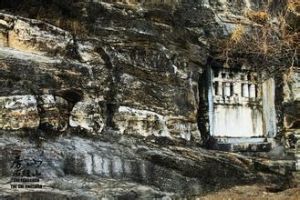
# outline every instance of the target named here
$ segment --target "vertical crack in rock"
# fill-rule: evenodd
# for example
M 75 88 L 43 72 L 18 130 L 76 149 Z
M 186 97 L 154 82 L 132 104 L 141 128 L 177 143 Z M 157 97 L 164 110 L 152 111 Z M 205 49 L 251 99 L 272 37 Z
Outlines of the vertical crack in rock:
M 71 41 L 67 47 L 66 47 L 67 49 L 66 56 L 71 58 L 74 59 L 79 60 L 77 61 L 83 62 L 83 61 L 78 51 L 78 46 L 77 39 L 75 34 L 72 34 L 72 43 Z
M 109 87 L 107 92 L 105 102 L 106 100 L 106 108 L 105 112 L 106 116 L 106 128 L 113 128 L 113 130 L 116 126 L 113 121 L 113 118 L 115 113 L 119 106 L 116 100 L 116 96 L 118 92 L 118 84 L 120 80 L 120 76 L 117 65 L 114 65 L 111 57 L 106 48 L 98 47 L 96 50 L 101 56 L 105 63 L 105 65 L 109 71 L 110 71 L 108 80 L 109 82 Z
M 276 94 L 281 94 L 279 95 L 275 95 L 275 110 L 277 117 L 276 115 L 277 123 L 277 128 L 279 133 L 283 134 L 282 131 L 284 128 L 284 112 L 283 114 L 284 108 L 283 104 L 284 100 L 284 84 L 276 84 L 276 83 L 280 83 L 284 81 L 282 77 L 283 76 L 278 76 L 275 78 L 275 90 Z
M 201 137 L 203 144 L 205 144 L 209 138 L 209 130 L 208 123 L 209 125 L 208 112 L 208 105 L 207 92 L 208 94 L 207 86 L 208 81 L 206 77 L 206 69 L 199 77 L 198 83 L 199 87 L 199 93 L 198 91 L 199 97 L 199 104 L 197 114 L 197 123 L 200 134 L 201 132 Z

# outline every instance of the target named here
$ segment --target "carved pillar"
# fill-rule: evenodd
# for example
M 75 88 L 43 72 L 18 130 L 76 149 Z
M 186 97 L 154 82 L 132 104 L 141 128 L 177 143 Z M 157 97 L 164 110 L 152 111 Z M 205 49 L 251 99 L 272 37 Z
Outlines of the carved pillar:
M 242 85 L 242 96 L 245 97 L 249 97 L 249 91 L 248 84 L 244 83 Z
M 222 83 L 220 82 L 219 81 L 218 88 L 219 96 L 221 96 L 222 98 L 223 94 Z
M 224 96 L 227 97 L 231 96 L 230 83 L 224 83 Z
M 256 88 L 254 84 L 251 84 L 249 88 L 249 94 L 250 98 L 255 98 L 256 96 Z

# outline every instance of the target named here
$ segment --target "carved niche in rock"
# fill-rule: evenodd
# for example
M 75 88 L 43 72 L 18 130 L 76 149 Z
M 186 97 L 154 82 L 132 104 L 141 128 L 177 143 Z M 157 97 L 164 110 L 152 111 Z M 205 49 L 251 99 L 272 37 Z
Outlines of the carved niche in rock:
M 229 68 L 212 68 L 209 74 L 210 78 L 208 97 L 209 101 L 209 111 L 210 135 L 217 137 L 256 137 L 273 136 L 276 128 L 272 126 L 275 122 L 274 99 L 275 90 L 274 81 L 261 82 L 257 73 L 249 70 L 233 70 Z M 264 89 L 267 83 L 269 89 Z

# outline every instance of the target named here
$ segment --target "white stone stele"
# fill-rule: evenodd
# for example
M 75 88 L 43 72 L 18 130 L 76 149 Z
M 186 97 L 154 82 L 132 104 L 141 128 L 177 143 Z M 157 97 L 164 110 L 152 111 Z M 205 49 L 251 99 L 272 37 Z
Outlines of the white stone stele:
M 257 109 L 253 109 L 249 107 L 243 106 L 232 106 L 234 105 L 223 106 L 215 105 L 214 110 L 215 114 L 213 118 L 213 122 L 212 126 L 214 127 L 212 135 L 216 136 L 225 137 L 244 137 L 263 136 L 262 113 Z
M 220 69 L 217 73 L 213 73 L 211 68 L 208 75 L 211 79 L 209 85 L 208 97 L 209 109 L 210 133 L 212 136 L 221 137 L 257 137 L 264 136 L 273 137 L 276 132 L 276 117 L 274 101 L 275 93 L 274 80 L 268 80 L 261 84 L 256 83 L 255 78 L 257 74 L 250 71 L 231 72 L 227 69 Z M 263 91 L 262 95 L 256 91 Z

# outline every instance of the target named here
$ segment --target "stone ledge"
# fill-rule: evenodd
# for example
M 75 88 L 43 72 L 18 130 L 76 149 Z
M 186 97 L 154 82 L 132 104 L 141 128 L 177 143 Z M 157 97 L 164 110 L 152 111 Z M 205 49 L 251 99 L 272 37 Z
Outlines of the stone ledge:
M 245 152 L 243 151 L 252 152 L 267 152 L 271 150 L 272 149 L 272 145 L 273 139 L 270 138 L 266 140 L 266 138 L 215 138 L 215 142 L 214 143 L 211 147 L 211 149 L 224 151 L 239 152 Z

